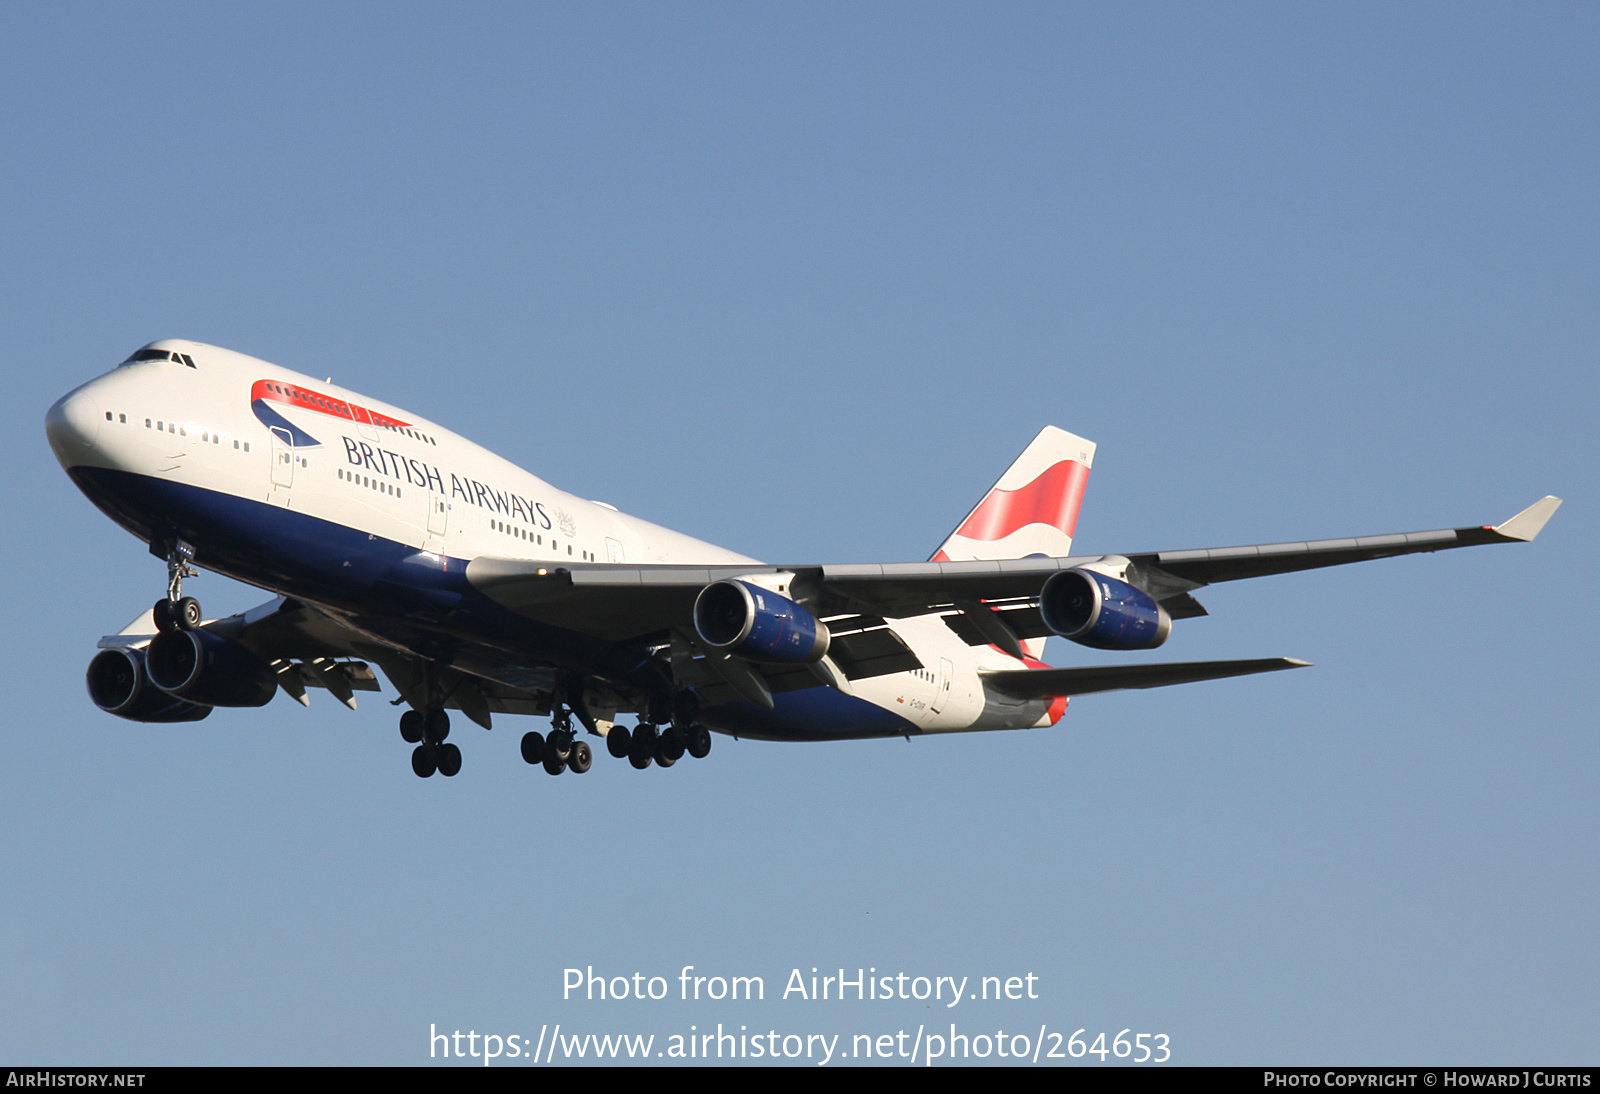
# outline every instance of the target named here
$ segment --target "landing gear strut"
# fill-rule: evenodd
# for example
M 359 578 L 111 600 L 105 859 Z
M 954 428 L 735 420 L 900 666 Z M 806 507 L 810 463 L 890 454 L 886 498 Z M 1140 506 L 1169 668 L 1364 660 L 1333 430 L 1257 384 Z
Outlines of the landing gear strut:
M 203 618 L 200 604 L 195 598 L 182 596 L 182 582 L 184 577 L 194 577 L 199 575 L 188 563 L 193 559 L 193 549 L 179 539 L 167 555 L 168 577 L 167 597 L 156 602 L 153 608 L 154 621 L 158 631 L 194 630 L 200 626 Z

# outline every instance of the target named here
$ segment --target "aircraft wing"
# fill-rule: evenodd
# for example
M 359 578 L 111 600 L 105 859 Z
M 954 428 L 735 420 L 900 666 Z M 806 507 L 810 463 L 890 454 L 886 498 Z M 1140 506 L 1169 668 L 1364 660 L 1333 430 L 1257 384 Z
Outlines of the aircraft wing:
M 424 703 L 424 682 L 412 652 L 312 605 L 280 595 L 243 613 L 206 621 L 201 628 L 240 644 L 273 670 L 280 688 L 301 704 L 310 706 L 306 689 L 325 689 L 350 709 L 357 707 L 354 693 L 383 691 L 371 664 L 379 665 L 399 692 L 417 703 Z M 437 671 L 446 707 L 459 710 L 487 729 L 491 713 L 548 714 L 551 681 L 528 679 L 502 664 L 482 663 L 469 655 L 462 666 L 440 666 Z M 98 648 L 144 649 L 157 633 L 152 611 L 147 610 L 116 634 L 102 637 Z
M 475 558 L 466 569 L 467 582 L 491 599 L 519 614 L 595 636 L 619 641 L 690 625 L 695 597 L 709 582 L 758 574 L 793 574 L 794 597 L 808 603 L 819 616 L 904 617 L 938 613 L 969 642 L 1015 646 L 1014 639 L 1047 636 L 1036 605 L 1044 580 L 1062 570 L 1109 561 L 1126 567 L 1126 578 L 1161 602 L 1175 620 L 1206 613 L 1189 593 L 1208 584 L 1415 553 L 1534 539 L 1562 501 L 1547 496 L 1499 525 L 1323 540 L 1192 550 L 989 561 L 940 561 L 876 564 L 684 566 L 562 565 L 493 557 Z

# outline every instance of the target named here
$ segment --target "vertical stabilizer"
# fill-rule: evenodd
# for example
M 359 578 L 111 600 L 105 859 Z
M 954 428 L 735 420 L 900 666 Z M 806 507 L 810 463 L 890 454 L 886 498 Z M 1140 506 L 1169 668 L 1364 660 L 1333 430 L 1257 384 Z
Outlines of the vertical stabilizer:
M 1070 554 L 1073 533 L 1097 445 L 1055 427 L 1046 427 L 1039 433 L 933 556 L 934 561 L 995 560 L 1034 556 L 1061 557 Z
M 1096 448 L 1095 443 L 1049 425 L 1040 432 L 934 554 L 933 561 L 998 560 L 1035 556 L 1062 557 L 1070 554 L 1073 535 Z M 1031 657 L 1039 656 L 1043 640 L 1033 640 L 1023 644 Z

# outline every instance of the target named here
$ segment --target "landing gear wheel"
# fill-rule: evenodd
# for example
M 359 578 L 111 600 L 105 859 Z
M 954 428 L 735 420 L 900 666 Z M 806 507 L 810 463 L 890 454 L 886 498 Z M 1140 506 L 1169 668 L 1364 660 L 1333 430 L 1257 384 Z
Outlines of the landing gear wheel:
M 659 734 L 655 754 L 656 762 L 664 767 L 669 767 L 684 755 L 685 747 L 682 736 L 676 728 L 669 726 Z
M 197 599 L 190 597 L 184 597 L 177 601 L 172 614 L 179 629 L 186 630 L 195 630 L 199 628 L 203 619 L 201 607 Z
M 155 602 L 152 610 L 153 614 L 154 624 L 158 632 L 170 632 L 179 629 L 173 602 L 165 597 Z
M 545 740 L 549 754 L 553 754 L 564 763 L 569 759 L 573 745 L 573 736 L 570 730 L 554 729 Z
M 637 769 L 642 770 L 649 766 L 656 751 L 657 737 L 656 727 L 647 722 L 640 722 L 631 735 L 629 754 L 630 763 Z
M 583 741 L 578 741 L 572 747 L 568 762 L 570 770 L 574 773 L 579 774 L 587 773 L 592 764 L 592 751 L 587 743 Z
M 629 753 L 631 741 L 629 733 L 626 727 L 615 724 L 605 737 L 608 752 L 613 757 L 619 759 L 625 758 Z
M 460 749 L 454 744 L 447 743 L 440 746 L 437 750 L 437 770 L 446 777 L 452 777 L 459 773 L 462 761 Z
M 711 749 L 712 742 L 709 730 L 703 725 L 696 724 L 690 727 L 687 732 L 686 750 L 693 758 L 702 759 L 706 757 Z
M 434 710 L 424 716 L 423 724 L 424 736 L 428 743 L 436 745 L 443 742 L 448 737 L 450 728 L 448 715 L 442 710 Z
M 554 776 L 562 774 L 567 769 L 567 763 L 552 749 L 547 749 L 543 759 L 543 766 L 547 773 Z
M 411 744 L 419 744 L 423 738 L 423 726 L 424 720 L 421 714 L 414 710 L 408 710 L 400 717 L 400 733 L 404 741 Z
M 432 750 L 426 745 L 419 745 L 412 753 L 412 765 L 414 773 L 421 778 L 427 778 L 432 776 L 438 768 L 437 762 Z
M 546 744 L 544 736 L 536 731 L 530 731 L 521 738 L 521 755 L 526 763 L 533 765 L 541 763 L 546 754 Z

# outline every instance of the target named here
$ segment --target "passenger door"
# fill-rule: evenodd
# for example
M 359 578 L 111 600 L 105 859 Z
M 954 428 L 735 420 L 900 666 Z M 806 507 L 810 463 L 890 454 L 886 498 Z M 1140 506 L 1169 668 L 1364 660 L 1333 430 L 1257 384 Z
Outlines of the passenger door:
M 272 438 L 272 467 L 271 472 L 272 500 L 286 505 L 289 490 L 292 486 L 294 473 L 295 451 L 291 434 L 286 430 L 276 427 L 270 427 Z

